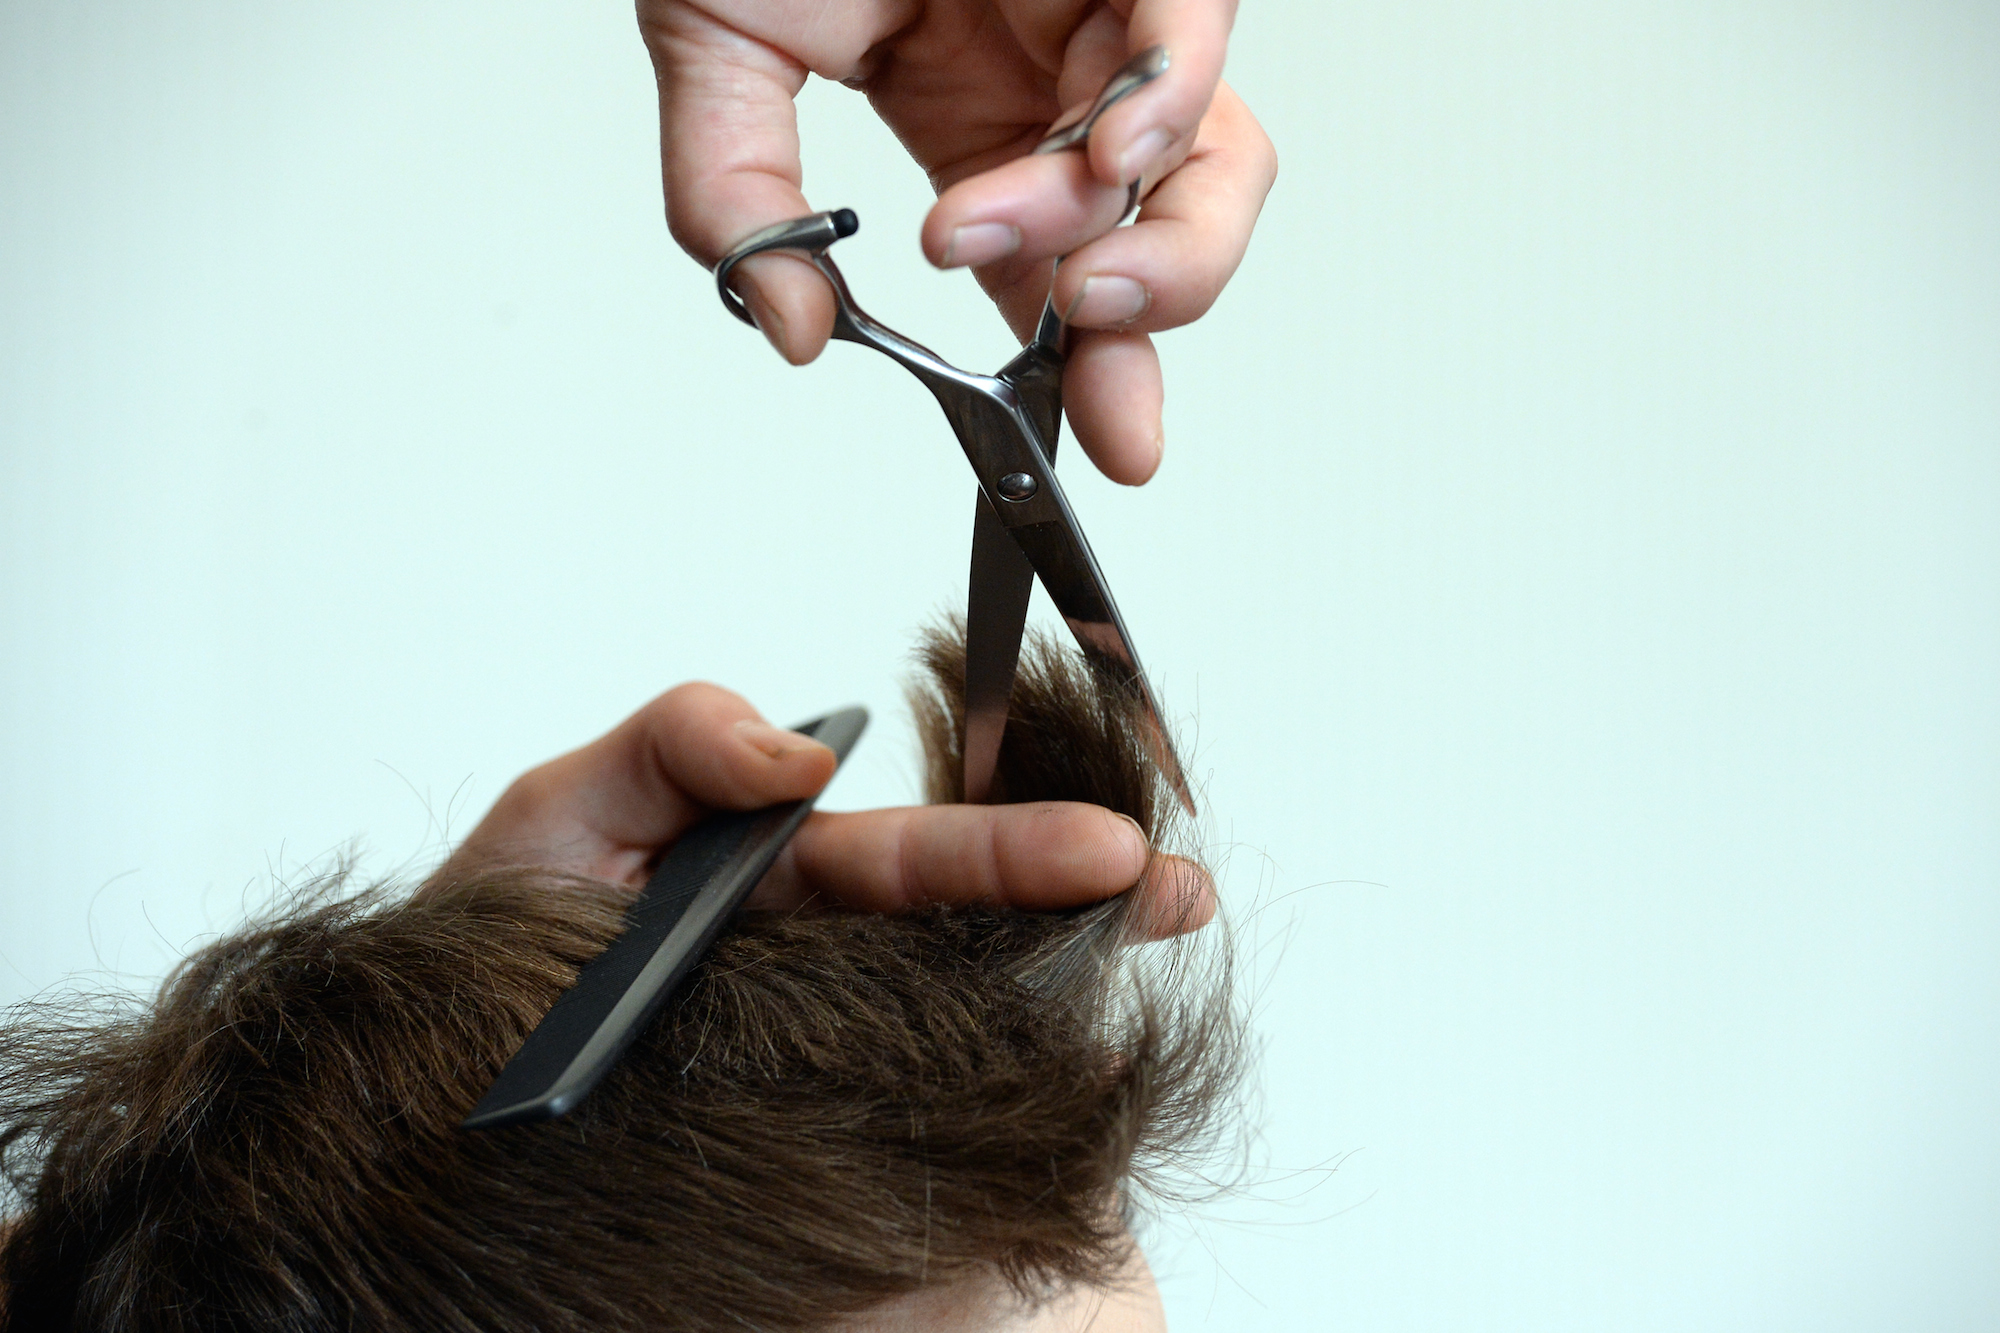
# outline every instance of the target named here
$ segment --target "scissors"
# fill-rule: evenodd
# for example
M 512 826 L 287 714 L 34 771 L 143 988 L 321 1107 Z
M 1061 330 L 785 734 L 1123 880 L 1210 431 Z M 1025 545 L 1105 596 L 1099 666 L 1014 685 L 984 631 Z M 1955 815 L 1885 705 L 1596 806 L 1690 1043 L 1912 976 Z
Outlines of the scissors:
M 995 376 L 966 372 L 872 318 L 858 306 L 827 250 L 859 228 L 856 213 L 845 208 L 783 222 L 753 234 L 715 266 L 718 293 L 726 309 L 748 325 L 755 323 L 729 281 L 743 260 L 774 250 L 800 252 L 829 281 L 837 301 L 833 337 L 874 348 L 910 370 L 936 397 L 974 470 L 979 490 L 974 519 L 967 610 L 966 731 L 962 748 L 964 800 L 981 804 L 991 798 L 1033 582 L 1038 577 L 1085 653 L 1131 690 L 1142 705 L 1152 757 L 1190 815 L 1195 807 L 1155 699 L 1105 577 L 1054 474 L 1068 329 L 1050 294 L 1033 337 Z M 1082 117 L 1039 141 L 1035 154 L 1080 148 L 1103 113 L 1167 70 L 1168 53 L 1158 45 L 1141 52 L 1121 67 Z M 1135 213 L 1142 187 L 1134 180 L 1127 195 L 1126 221 Z

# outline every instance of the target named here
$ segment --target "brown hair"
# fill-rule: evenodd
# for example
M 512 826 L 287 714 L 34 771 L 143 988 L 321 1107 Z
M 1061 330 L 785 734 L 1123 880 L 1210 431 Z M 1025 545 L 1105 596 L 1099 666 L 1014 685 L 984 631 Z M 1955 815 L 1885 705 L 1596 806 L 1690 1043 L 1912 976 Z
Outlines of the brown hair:
M 1203 1144 L 1229 1100 L 1239 1043 L 1224 967 L 1192 967 L 1184 944 L 1128 946 L 1129 897 L 1060 915 L 936 908 L 897 917 L 832 912 L 746 915 L 597 1093 L 563 1121 L 472 1135 L 454 1127 L 579 967 L 618 931 L 625 894 L 610 886 L 515 868 L 435 884 L 413 897 L 324 883 L 184 962 L 150 1004 L 68 1023 L 41 1005 L 0 1035 L 0 1165 L 21 1215 L 0 1249 L 0 1329 L 806 1330 L 922 1287 L 998 1273 L 1030 1300 L 1077 1282 L 1104 1282 L 1125 1258 L 1127 1187 Z M 1162 845 L 1168 811 L 1124 693 L 1072 655 L 1041 641 L 1025 657 L 1000 769 L 1011 799 L 1091 799 L 1134 817 Z M 955 631 L 931 633 L 921 649 L 930 679 L 913 693 L 935 799 L 953 795 L 964 646 Z

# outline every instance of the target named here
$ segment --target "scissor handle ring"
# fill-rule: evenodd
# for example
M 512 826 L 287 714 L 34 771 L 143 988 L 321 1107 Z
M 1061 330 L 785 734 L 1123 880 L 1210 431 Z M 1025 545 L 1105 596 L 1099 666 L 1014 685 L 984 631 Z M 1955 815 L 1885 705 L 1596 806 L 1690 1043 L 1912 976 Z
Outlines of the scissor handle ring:
M 853 235 L 858 229 L 858 217 L 852 209 L 839 209 L 781 222 L 752 234 L 722 259 L 714 269 L 718 294 L 725 308 L 740 321 L 755 327 L 755 321 L 742 300 L 729 285 L 732 272 L 743 260 L 772 250 L 799 250 L 815 255 L 822 253 L 837 240 Z

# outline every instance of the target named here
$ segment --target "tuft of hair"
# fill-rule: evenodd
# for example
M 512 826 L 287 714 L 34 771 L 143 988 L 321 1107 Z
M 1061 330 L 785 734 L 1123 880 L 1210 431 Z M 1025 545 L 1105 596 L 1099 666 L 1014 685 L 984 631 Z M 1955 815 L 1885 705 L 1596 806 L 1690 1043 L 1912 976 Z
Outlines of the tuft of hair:
M 1101 805 L 1133 819 L 1157 846 L 1186 839 L 1176 803 L 1151 755 L 1152 725 L 1137 691 L 1107 667 L 1037 629 L 1028 632 L 1015 679 L 993 785 L 995 800 L 1083 801 Z M 963 620 L 954 618 L 923 632 L 916 651 L 922 672 L 907 690 L 925 758 L 926 799 L 934 804 L 963 801 L 963 747 L 965 716 L 966 641 Z
M 430 883 L 414 895 L 322 883 L 185 961 L 150 1002 L 114 1010 L 24 1006 L 0 1034 L 0 1163 L 15 1220 L 0 1242 L 0 1330 L 251 1330 L 810 1330 L 923 1287 L 1001 1276 L 1030 1302 L 1077 1283 L 1108 1283 L 1129 1253 L 1123 1215 L 1135 1189 L 1202 1152 L 1232 1106 L 1241 1043 L 1223 955 L 1197 966 L 1184 944 L 1133 946 L 1126 898 L 1065 915 L 934 908 L 902 916 L 748 913 L 596 1094 L 561 1121 L 471 1134 L 455 1127 L 549 1006 L 621 927 L 624 890 L 525 867 Z M 1040 641 L 1026 655 L 1001 767 L 1012 799 L 1093 799 L 1134 817 L 1163 845 L 1165 800 L 1127 699 L 1082 660 Z M 925 637 L 919 707 L 934 795 L 951 792 L 963 641 L 948 628 Z

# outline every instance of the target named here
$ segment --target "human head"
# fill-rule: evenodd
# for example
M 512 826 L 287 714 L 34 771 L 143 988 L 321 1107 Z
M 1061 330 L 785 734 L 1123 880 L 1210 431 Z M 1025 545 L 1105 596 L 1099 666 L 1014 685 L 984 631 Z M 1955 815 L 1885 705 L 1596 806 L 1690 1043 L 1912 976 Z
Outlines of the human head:
M 1125 899 L 1065 915 L 936 908 L 898 917 L 826 911 L 747 915 L 600 1089 L 565 1120 L 469 1135 L 455 1125 L 572 977 L 619 929 L 623 891 L 526 867 L 495 867 L 427 885 L 413 896 L 321 886 L 187 960 L 150 1005 L 76 1024 L 16 1026 L 5 1040 L 0 1155 L 24 1213 L 4 1244 L 9 1327 L 162 1329 L 828 1329 L 971 1301 L 1030 1304 L 1131 1281 L 1132 1248 L 1123 1218 L 1134 1182 L 1199 1138 L 1227 1097 L 1236 1030 L 1219 974 L 1189 969 L 1181 946 L 1128 947 Z M 1027 657 L 1000 769 L 1010 799 L 1092 799 L 1137 819 L 1161 844 L 1163 801 L 1124 694 L 1076 660 L 1044 643 Z M 955 765 L 959 640 L 948 633 L 926 641 L 930 680 L 917 699 L 935 796 L 946 796 Z

